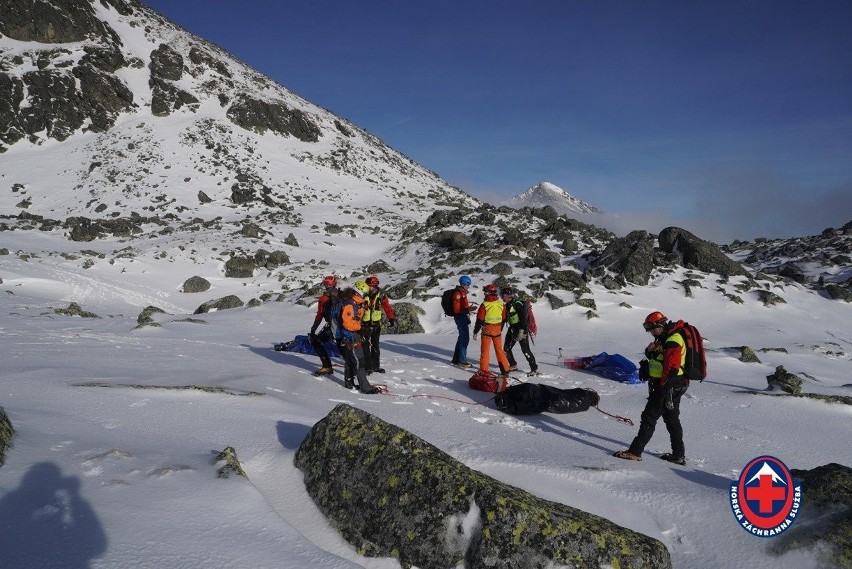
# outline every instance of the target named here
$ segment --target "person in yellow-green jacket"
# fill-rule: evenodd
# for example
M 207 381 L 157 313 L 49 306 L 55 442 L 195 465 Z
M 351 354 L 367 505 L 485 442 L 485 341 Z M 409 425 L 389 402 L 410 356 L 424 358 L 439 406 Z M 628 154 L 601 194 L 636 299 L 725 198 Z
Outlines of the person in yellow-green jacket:
M 489 358 L 490 346 L 493 345 L 500 370 L 504 380 L 508 379 L 510 365 L 503 349 L 502 340 L 502 328 L 507 319 L 507 313 L 505 305 L 498 295 L 498 290 L 495 284 L 489 284 L 482 287 L 485 297 L 477 312 L 477 316 L 473 334 L 474 340 L 481 329 L 482 333 L 479 372 L 485 375 L 489 375 Z
M 510 366 L 509 371 L 517 371 L 517 362 L 513 355 L 512 350 L 516 343 L 520 344 L 521 351 L 529 364 L 530 370 L 527 375 L 532 376 L 538 374 L 538 366 L 535 357 L 530 348 L 530 326 L 528 317 L 529 311 L 526 303 L 516 297 L 516 291 L 511 287 L 502 287 L 501 296 L 506 307 L 508 327 L 503 348 Z
M 386 373 L 380 364 L 380 347 L 379 343 L 382 327 L 383 312 L 390 327 L 395 327 L 395 314 L 387 296 L 379 287 L 379 279 L 375 276 L 370 276 L 364 280 L 369 288 L 369 292 L 364 298 L 364 314 L 362 320 L 362 334 L 365 343 L 364 347 L 366 370 L 368 374 L 375 372 Z
M 689 382 L 683 371 L 686 358 L 686 348 L 684 338 L 678 331 L 683 325 L 683 321 L 671 322 L 662 312 L 656 311 L 647 315 L 642 327 L 653 336 L 652 342 L 646 347 L 645 354 L 647 359 L 640 362 L 640 379 L 648 382 L 649 394 L 646 406 L 641 415 L 639 431 L 627 450 L 614 452 L 614 457 L 636 461 L 640 460 L 645 447 L 650 441 L 654 433 L 657 421 L 662 417 L 670 436 L 672 452 L 661 454 L 660 458 L 681 465 L 685 464 L 685 448 L 683 440 L 683 431 L 679 416 L 681 398 L 688 388 Z

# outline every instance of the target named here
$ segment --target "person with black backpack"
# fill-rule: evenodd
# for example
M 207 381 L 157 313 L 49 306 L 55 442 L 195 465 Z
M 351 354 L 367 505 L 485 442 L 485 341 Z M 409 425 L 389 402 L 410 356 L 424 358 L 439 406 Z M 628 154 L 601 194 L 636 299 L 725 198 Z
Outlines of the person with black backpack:
M 529 365 L 530 369 L 528 375 L 537 375 L 538 366 L 535 358 L 530 348 L 530 334 L 528 318 L 529 309 L 527 303 L 517 298 L 513 287 L 502 287 L 501 292 L 501 297 L 506 306 L 508 327 L 503 348 L 510 366 L 509 371 L 517 371 L 517 363 L 513 355 L 512 350 L 515 344 L 519 342 L 521 350 Z
M 458 331 L 458 337 L 451 363 L 463 368 L 469 368 L 473 366 L 467 360 L 467 351 L 470 339 L 470 326 L 471 322 L 470 313 L 476 310 L 476 304 L 471 305 L 467 298 L 468 290 L 472 283 L 471 277 L 463 274 L 459 279 L 459 285 L 452 289 L 450 294 L 445 293 L 446 301 L 442 298 L 445 313 L 453 318 Z
M 324 344 L 336 338 L 332 329 L 331 309 L 338 296 L 337 279 L 333 274 L 324 278 L 322 282 L 324 293 L 319 297 L 315 319 L 308 335 L 310 344 L 321 360 L 321 367 L 313 373 L 317 376 L 333 374 L 332 363 Z M 321 322 L 326 322 L 318 334 L 316 331 Z
M 682 320 L 675 323 L 667 319 L 663 313 L 656 311 L 647 315 L 642 327 L 653 336 L 653 341 L 646 347 L 645 354 L 647 359 L 640 362 L 639 378 L 648 383 L 649 393 L 646 405 L 641 415 L 639 431 L 627 450 L 614 452 L 614 456 L 622 459 L 639 461 L 645 446 L 651 441 L 657 421 L 662 417 L 670 436 L 672 452 L 659 455 L 662 459 L 681 465 L 686 463 L 682 428 L 679 416 L 681 398 L 688 388 L 689 382 L 684 370 L 686 359 L 686 343 L 679 329 L 683 324 Z

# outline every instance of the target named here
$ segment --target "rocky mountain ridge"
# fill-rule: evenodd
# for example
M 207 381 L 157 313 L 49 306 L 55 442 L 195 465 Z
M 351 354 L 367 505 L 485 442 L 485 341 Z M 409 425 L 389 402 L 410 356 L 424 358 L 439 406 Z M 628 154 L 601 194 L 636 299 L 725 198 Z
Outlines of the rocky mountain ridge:
M 554 308 L 578 302 L 595 315 L 593 290 L 617 291 L 656 283 L 664 275 L 675 275 L 687 295 L 694 286 L 713 287 L 736 302 L 779 302 L 767 292 L 802 285 L 849 302 L 849 225 L 812 239 L 734 244 L 724 251 L 681 228 L 669 228 L 655 236 L 639 229 L 621 237 L 560 212 L 551 205 L 515 208 L 480 203 L 351 123 L 296 96 L 213 45 L 188 33 L 135 0 L 56 0 L 49 3 L 3 0 L 0 35 L 0 229 L 53 238 L 51 248 L 37 248 L 35 239 L 2 252 L 30 261 L 47 258 L 71 272 L 134 259 L 150 263 L 188 260 L 198 268 L 196 275 L 175 274 L 175 282 L 160 285 L 176 291 L 189 276 L 233 279 L 257 292 L 254 300 L 313 300 L 313 286 L 323 274 L 380 274 L 394 298 L 409 298 L 416 304 L 434 297 L 461 272 L 516 287 L 533 298 L 548 298 Z M 344 266 L 328 266 L 329 253 L 341 247 L 351 251 Z M 567 200 L 586 210 L 597 209 L 579 200 Z M 803 279 L 791 268 L 804 261 Z M 543 183 L 531 190 L 553 192 Z
M 5 0 L 0 31 L 0 153 L 25 161 L 38 173 L 11 175 L 16 169 L 4 169 L 3 183 L 17 194 L 0 203 L 6 212 L 14 205 L 40 216 L 127 216 L 141 209 L 173 214 L 179 218 L 212 217 L 214 207 L 243 210 L 252 215 L 292 211 L 321 200 L 347 201 L 353 191 L 371 206 L 413 194 L 422 195 L 432 202 L 477 202 L 354 125 L 298 97 L 207 41 L 192 35 L 135 0 L 64 0 L 48 3 Z M 386 212 L 401 224 L 410 217 L 423 219 L 432 210 L 414 203 Z M 87 200 L 56 200 L 55 181 L 59 179 L 78 197 L 88 193 Z M 58 141 L 63 143 L 62 158 L 49 153 Z M 314 181 L 317 176 L 336 179 L 333 185 Z

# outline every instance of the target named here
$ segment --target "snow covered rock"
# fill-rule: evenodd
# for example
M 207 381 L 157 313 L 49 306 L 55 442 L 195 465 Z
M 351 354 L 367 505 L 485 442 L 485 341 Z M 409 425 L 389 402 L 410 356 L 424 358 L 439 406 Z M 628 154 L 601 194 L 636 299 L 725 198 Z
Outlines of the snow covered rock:
M 830 463 L 808 470 L 799 470 L 791 469 L 792 476 L 803 483 L 802 518 L 774 548 L 774 552 L 781 553 L 794 549 L 815 547 L 820 553 L 820 558 L 825 567 L 849 567 L 852 560 L 852 550 L 849 545 L 852 541 L 852 467 L 834 463 Z
M 543 568 L 556 566 L 607 567 L 671 567 L 669 552 L 661 542 L 575 508 L 542 499 L 469 468 L 427 442 L 360 409 L 341 403 L 313 427 L 296 453 L 295 464 L 304 472 L 306 489 L 320 509 L 347 540 L 366 556 L 396 556 L 404 566 L 414 565 L 423 569 L 455 567 L 462 563 L 469 569 Z
M 11 445 L 12 438 L 14 437 L 15 431 L 4 409 L 0 406 L 0 467 L 5 463 L 5 452 Z

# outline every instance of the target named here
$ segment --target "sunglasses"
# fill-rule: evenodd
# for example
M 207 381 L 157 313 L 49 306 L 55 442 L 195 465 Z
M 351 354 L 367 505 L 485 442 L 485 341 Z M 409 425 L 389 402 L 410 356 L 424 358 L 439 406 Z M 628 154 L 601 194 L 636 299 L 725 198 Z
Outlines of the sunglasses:
M 648 324 L 643 324 L 643 327 L 645 331 L 651 331 L 658 328 L 663 328 L 662 324 L 656 323 L 646 323 Z

